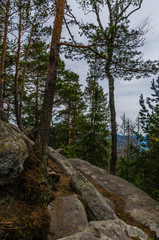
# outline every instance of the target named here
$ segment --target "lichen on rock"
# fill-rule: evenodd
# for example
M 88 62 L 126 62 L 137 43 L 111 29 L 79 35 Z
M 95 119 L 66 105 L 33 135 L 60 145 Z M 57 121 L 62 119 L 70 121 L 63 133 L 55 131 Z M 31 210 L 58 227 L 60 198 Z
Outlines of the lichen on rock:
M 19 176 L 23 169 L 23 166 L 24 162 L 28 156 L 28 151 L 26 145 L 18 133 L 9 126 L 9 124 L 0 120 L 0 185 L 10 184 L 11 182 Z

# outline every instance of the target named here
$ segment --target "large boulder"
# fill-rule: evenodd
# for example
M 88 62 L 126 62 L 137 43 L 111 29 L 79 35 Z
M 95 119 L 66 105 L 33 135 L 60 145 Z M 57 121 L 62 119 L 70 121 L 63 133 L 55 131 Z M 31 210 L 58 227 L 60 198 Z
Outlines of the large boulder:
M 23 165 L 25 160 L 28 156 L 28 151 L 26 145 L 18 133 L 7 123 L 0 120 L 0 185 L 4 185 L 10 183 L 19 176 L 23 169 Z
M 60 197 L 56 198 L 53 202 L 52 201 L 48 207 L 48 211 L 51 217 L 51 219 L 48 236 L 47 235 L 47 240 L 54 240 L 77 233 L 82 231 L 88 223 L 87 217 L 83 206 L 79 199 L 77 199 L 76 195 L 72 195 L 64 197 Z

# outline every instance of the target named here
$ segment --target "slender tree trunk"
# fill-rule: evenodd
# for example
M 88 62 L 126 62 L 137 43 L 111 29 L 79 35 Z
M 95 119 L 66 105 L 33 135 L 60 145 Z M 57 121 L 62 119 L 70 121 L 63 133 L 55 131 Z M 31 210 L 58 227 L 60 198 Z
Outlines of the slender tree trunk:
M 48 70 L 47 77 L 46 81 L 44 97 L 42 109 L 40 117 L 40 122 L 38 130 L 37 139 L 36 139 L 34 148 L 36 153 L 43 156 L 46 156 L 48 143 L 50 129 L 50 125 L 52 114 L 52 110 L 54 99 L 55 89 L 56 85 L 57 73 L 59 58 L 60 41 L 63 22 L 64 16 L 65 0 L 57 0 L 57 4 L 56 2 L 57 7 L 54 24 L 53 30 L 52 37 L 50 52 Z M 45 159 L 46 158 L 42 158 L 41 160 Z
M 22 130 L 22 107 L 24 92 L 25 79 L 26 75 L 26 71 L 28 58 L 30 47 L 32 37 L 33 33 L 34 26 L 34 22 L 33 22 L 29 38 L 26 52 L 25 57 L 23 72 L 22 83 L 22 90 L 20 94 L 20 98 L 19 109 L 19 126 Z
M 128 136 L 127 141 L 127 157 L 129 161 L 129 154 L 130 150 L 129 152 L 130 148 L 130 121 L 128 118 L 127 125 L 127 131 L 128 135 L 126 136 Z
M 7 121 L 9 119 L 10 109 L 11 99 L 9 99 L 7 105 Z
M 4 71 L 5 59 L 7 44 L 7 40 L 8 28 L 9 14 L 10 4 L 10 0 L 8 0 L 6 4 L 6 13 L 5 20 L 4 35 L 3 39 L 2 52 L 1 60 L 0 65 L 0 107 L 3 108 L 3 89 L 4 75 Z
M 75 144 L 75 143 L 76 133 L 75 135 L 76 131 L 76 102 L 75 104 L 74 112 L 73 121 L 73 144 Z
M 36 129 L 38 127 L 39 117 L 39 104 L 38 100 L 39 96 L 39 73 L 37 73 L 37 77 L 36 90 L 36 100 L 35 113 L 36 125 Z
M 106 75 L 108 79 L 109 87 L 109 102 L 111 117 L 111 150 L 110 168 L 110 172 L 113 174 L 115 174 L 117 161 L 117 134 L 116 117 L 115 105 L 114 94 L 114 79 L 106 65 Z
M 71 119 L 70 106 L 70 102 L 68 108 L 68 113 L 67 126 L 68 135 L 67 138 L 67 144 L 70 145 L 71 143 L 71 132 L 70 125 Z
M 19 116 L 18 95 L 18 85 L 19 69 L 20 61 L 21 45 L 21 41 L 22 25 L 22 3 L 20 0 L 19 7 L 19 28 L 18 39 L 18 43 L 17 60 L 16 66 L 15 81 L 15 109 L 16 119 L 18 127 L 22 130 L 22 128 Z

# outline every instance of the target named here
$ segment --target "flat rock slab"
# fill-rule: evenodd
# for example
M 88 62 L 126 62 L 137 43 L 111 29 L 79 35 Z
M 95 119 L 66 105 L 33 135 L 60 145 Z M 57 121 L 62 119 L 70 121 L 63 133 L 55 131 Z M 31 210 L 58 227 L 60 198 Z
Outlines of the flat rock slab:
M 71 195 L 69 196 L 56 198 L 48 207 L 48 210 L 51 217 L 51 219 L 48 236 L 47 235 L 47 240 L 53 240 L 57 239 L 74 234 L 83 230 L 88 223 L 87 217 L 83 206 L 79 199 L 77 199 L 76 195 Z
M 143 231 L 137 228 L 133 227 L 132 227 L 117 219 L 116 220 L 100 221 L 94 221 L 90 222 L 86 228 L 81 232 L 68 237 L 63 238 L 60 240 L 94 240 L 98 239 L 105 240 L 128 240 L 133 239 L 130 237 L 138 237 L 138 239 L 143 240 L 147 240 L 147 237 Z M 126 233 L 127 231 L 127 235 Z
M 86 204 L 88 209 L 88 213 L 91 220 L 102 220 L 117 219 L 117 217 L 112 209 L 104 198 L 89 181 L 78 171 L 74 171 L 76 172 L 72 175 L 71 184 L 72 188 L 80 194 L 83 200 Z
M 151 198 L 144 192 L 135 186 L 124 179 L 121 178 L 116 176 L 112 175 L 106 171 L 80 159 L 70 159 L 70 161 L 74 167 L 78 170 L 82 172 L 92 179 L 95 183 L 102 185 L 105 189 L 110 191 L 122 198 L 125 202 L 126 206 L 125 207 L 125 212 L 127 212 L 134 218 L 141 223 L 147 225 L 145 226 L 149 226 L 151 230 L 155 231 L 157 235 L 158 238 L 159 236 L 159 202 L 156 201 Z

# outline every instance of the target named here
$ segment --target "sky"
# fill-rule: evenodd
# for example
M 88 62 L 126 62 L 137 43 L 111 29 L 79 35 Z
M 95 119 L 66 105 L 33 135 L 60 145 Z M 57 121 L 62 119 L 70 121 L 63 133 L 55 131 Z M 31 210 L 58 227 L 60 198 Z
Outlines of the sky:
M 115 85 L 115 102 L 116 108 L 117 122 L 120 126 L 121 122 L 121 117 L 125 111 L 126 116 L 130 118 L 133 122 L 137 118 L 140 107 L 139 102 L 139 97 L 142 93 L 145 98 L 151 95 L 152 91 L 150 90 L 151 84 L 152 79 L 157 77 L 156 76 L 146 79 L 135 79 L 128 81 L 116 80 Z M 150 29 L 146 36 L 146 40 L 144 45 L 141 49 L 144 59 L 159 60 L 159 0 L 143 0 L 143 3 L 141 9 L 133 14 L 131 18 L 130 18 L 132 26 L 138 26 L 138 24 L 148 18 L 149 19 Z M 66 67 L 79 74 L 81 83 L 84 87 L 87 74 L 88 70 L 88 66 L 84 60 L 78 61 L 79 62 L 67 60 L 66 63 Z M 101 82 L 102 87 L 103 87 L 105 92 L 108 92 L 108 84 L 106 79 Z M 74 4 L 74 10 L 73 8 L 75 14 L 80 15 L 78 10 Z M 87 18 L 90 22 L 95 20 L 93 19 L 88 19 L 88 15 Z

